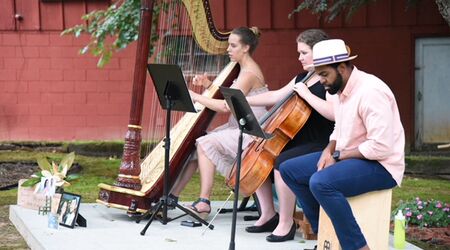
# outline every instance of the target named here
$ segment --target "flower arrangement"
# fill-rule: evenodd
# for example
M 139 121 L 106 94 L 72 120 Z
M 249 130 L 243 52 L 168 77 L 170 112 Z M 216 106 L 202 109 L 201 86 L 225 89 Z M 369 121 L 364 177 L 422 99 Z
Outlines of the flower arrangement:
M 430 200 L 424 201 L 417 197 L 413 200 L 407 201 L 400 201 L 400 205 L 393 211 L 392 215 L 397 214 L 398 210 L 402 209 L 402 212 L 405 216 L 406 221 L 408 225 L 417 225 L 421 228 L 426 227 L 447 227 L 450 223 L 450 214 L 449 216 L 450 205 L 441 201 L 432 199 Z
M 57 164 L 53 161 L 50 163 L 47 158 L 42 156 L 37 159 L 37 162 L 41 170 L 41 171 L 32 175 L 31 178 L 26 181 L 21 185 L 24 187 L 31 187 L 37 184 L 42 182 L 43 180 L 50 179 L 55 181 L 54 186 L 61 189 L 71 184 L 68 182 L 79 178 L 79 174 L 68 174 L 68 172 L 72 166 L 73 162 L 75 158 L 75 153 L 71 152 L 63 157 L 63 158 L 59 164 Z M 38 185 L 37 189 L 40 187 Z

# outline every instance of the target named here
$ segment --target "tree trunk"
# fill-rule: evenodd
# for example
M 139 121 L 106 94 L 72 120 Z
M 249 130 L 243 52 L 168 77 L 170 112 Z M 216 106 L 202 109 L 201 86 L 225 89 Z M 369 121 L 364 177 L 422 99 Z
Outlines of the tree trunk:
M 435 0 L 435 1 L 438 6 L 439 11 L 442 16 L 446 21 L 449 26 L 450 26 L 450 1 L 448 0 Z

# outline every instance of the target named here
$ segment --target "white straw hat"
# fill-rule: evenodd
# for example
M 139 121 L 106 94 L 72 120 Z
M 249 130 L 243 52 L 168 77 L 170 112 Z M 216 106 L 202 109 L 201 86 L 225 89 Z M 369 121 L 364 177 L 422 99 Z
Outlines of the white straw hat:
M 316 43 L 313 47 L 313 64 L 308 66 L 318 67 L 319 66 L 343 62 L 355 59 L 358 55 L 352 56 L 349 55 L 349 48 L 345 44 L 343 40 L 339 39 L 329 39 L 331 40 L 326 40 Z

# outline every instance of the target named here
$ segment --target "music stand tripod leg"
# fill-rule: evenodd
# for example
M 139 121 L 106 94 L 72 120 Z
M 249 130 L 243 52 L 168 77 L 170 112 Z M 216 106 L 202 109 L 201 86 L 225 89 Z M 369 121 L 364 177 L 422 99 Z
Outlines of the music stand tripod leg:
M 258 198 L 257 197 L 256 193 L 255 192 L 252 196 L 254 200 L 254 204 L 246 209 L 246 211 L 257 211 L 258 213 L 258 215 L 247 215 L 243 217 L 244 221 L 250 221 L 257 220 L 260 218 L 261 214 L 261 210 Z
M 154 218 L 156 218 L 158 212 L 162 207 L 163 218 L 159 221 L 165 225 L 169 221 L 167 217 L 167 201 L 168 193 L 169 177 L 170 143 L 170 134 L 171 116 L 171 112 L 173 103 L 169 94 L 165 95 L 166 103 L 166 136 L 164 140 L 165 154 L 164 172 L 163 191 L 163 196 L 160 200 L 151 217 L 149 221 L 141 232 L 140 235 L 145 235 L 146 231 L 152 222 Z M 170 83 L 167 84 L 170 85 Z
M 155 213 L 157 207 L 158 208 L 159 206 L 159 202 L 152 207 L 144 213 L 142 215 L 138 216 L 135 222 L 138 224 L 140 223 L 140 221 L 146 218 L 150 215 L 151 218 L 154 213 Z
M 153 213 L 146 225 L 140 234 L 145 235 L 146 231 L 154 219 L 157 218 L 164 225 L 173 220 L 167 217 L 167 199 L 169 191 L 170 177 L 169 173 L 170 157 L 170 146 L 171 142 L 170 138 L 171 114 L 173 103 L 170 93 L 171 85 L 168 81 L 165 93 L 166 105 L 166 136 L 164 140 L 165 144 L 164 143 L 165 153 L 164 170 L 163 193 L 162 197 L 153 211 Z M 176 203 L 176 207 L 195 218 L 197 220 L 211 229 L 215 228 L 213 225 L 209 225 L 209 223 L 202 219 L 198 216 L 180 205 Z M 162 218 L 158 218 L 157 214 L 162 208 Z
M 145 235 L 146 232 L 148 228 L 151 224 L 157 214 L 157 210 L 158 212 L 159 210 L 163 204 L 163 203 L 158 202 L 158 203 L 155 209 L 155 212 L 153 212 L 149 220 L 149 221 L 140 233 L 141 235 Z

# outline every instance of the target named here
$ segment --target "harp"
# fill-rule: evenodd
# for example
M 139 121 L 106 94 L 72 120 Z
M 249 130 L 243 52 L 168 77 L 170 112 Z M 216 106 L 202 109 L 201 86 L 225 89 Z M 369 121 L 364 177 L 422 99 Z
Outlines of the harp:
M 190 82 L 193 75 L 207 71 L 216 76 L 212 85 L 202 94 L 214 98 L 220 97 L 219 86 L 229 86 L 239 73 L 239 66 L 233 62 L 227 62 L 226 50 L 229 33 L 222 33 L 216 30 L 213 23 L 208 0 L 163 0 L 160 6 L 161 10 L 157 27 L 152 28 L 158 32 L 158 38 L 151 60 L 156 62 L 177 64 L 181 66 L 186 82 Z M 100 189 L 97 202 L 110 207 L 127 210 L 130 214 L 143 212 L 151 208 L 152 203 L 158 201 L 163 192 L 164 144 L 162 140 L 152 149 L 141 163 L 140 156 L 141 144 L 143 131 L 141 127 L 146 79 L 147 57 L 149 50 L 153 4 L 153 0 L 141 0 L 141 21 L 137 48 L 130 116 L 130 120 L 126 134 L 122 162 L 115 183 L 111 185 L 102 183 L 98 185 Z M 172 139 L 169 170 L 170 186 L 172 186 L 195 147 L 195 139 L 204 134 L 215 113 L 196 102 L 197 113 L 176 114 L 171 119 L 175 121 L 170 133 Z M 162 139 L 163 125 L 159 117 L 164 117 L 161 110 L 151 112 L 149 120 L 153 122 L 147 136 L 152 140 Z M 153 108 L 160 107 L 154 90 L 149 102 Z M 212 69 L 212 65 L 222 71 Z M 186 52 L 186 48 L 191 48 L 189 53 Z M 190 26 L 181 25 L 188 22 Z

